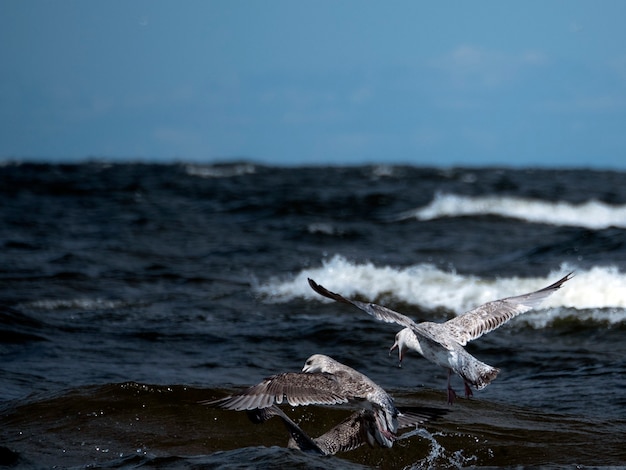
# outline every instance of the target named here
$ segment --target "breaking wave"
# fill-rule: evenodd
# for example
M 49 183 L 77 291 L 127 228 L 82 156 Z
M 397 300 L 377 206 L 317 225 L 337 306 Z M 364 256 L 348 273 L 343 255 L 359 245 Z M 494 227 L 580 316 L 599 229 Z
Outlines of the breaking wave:
M 458 315 L 488 301 L 521 294 L 539 289 L 551 284 L 569 272 L 574 271 L 574 277 L 543 303 L 541 315 L 524 314 L 524 319 L 539 329 L 557 318 L 571 316 L 573 310 L 579 320 L 593 320 L 614 324 L 626 322 L 626 275 L 613 266 L 599 266 L 586 270 L 564 265 L 542 277 L 501 277 L 493 279 L 485 279 L 475 275 L 465 275 L 450 271 L 444 271 L 431 264 L 420 264 L 404 268 L 397 268 L 390 266 L 376 266 L 371 263 L 354 263 L 337 254 L 319 267 L 305 269 L 288 279 L 271 279 L 255 288 L 269 302 L 286 302 L 299 298 L 324 302 L 328 301 L 311 290 L 306 278 L 312 278 L 329 289 L 348 297 L 356 297 L 385 304 L 391 300 L 415 305 L 425 310 L 446 309 Z
M 490 215 L 517 219 L 532 223 L 547 224 L 559 226 L 577 226 L 597 230 L 611 227 L 626 228 L 626 205 L 612 205 L 596 200 L 591 200 L 581 204 L 575 204 L 563 201 L 552 202 L 518 197 L 486 196 L 477 197 L 438 193 L 428 205 L 400 214 L 395 220 L 403 220 L 414 218 L 424 221 L 447 217 Z

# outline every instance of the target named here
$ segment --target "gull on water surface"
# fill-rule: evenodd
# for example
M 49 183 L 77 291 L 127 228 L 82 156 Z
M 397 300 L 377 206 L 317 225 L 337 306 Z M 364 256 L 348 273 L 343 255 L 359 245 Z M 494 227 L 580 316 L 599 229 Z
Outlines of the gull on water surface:
M 301 372 L 291 372 L 274 375 L 239 393 L 222 399 L 205 403 L 236 411 L 263 409 L 285 402 L 292 406 L 307 405 L 330 405 L 346 403 L 355 403 L 360 407 L 370 411 L 375 426 L 370 426 L 369 438 L 381 447 L 391 447 L 396 437 L 399 413 L 391 397 L 385 390 L 363 374 L 325 355 L 315 354 L 307 359 Z
M 306 433 L 277 406 L 273 405 L 267 408 L 251 410 L 247 411 L 250 420 L 257 424 L 265 422 L 275 416 L 279 417 L 282 421 L 290 435 L 287 447 L 325 455 L 333 455 L 340 452 L 346 452 L 357 448 L 365 444 L 374 447 L 381 445 L 376 441 L 377 423 L 376 416 L 372 410 L 364 409 L 355 412 L 339 424 L 317 438 L 312 438 Z M 439 417 L 446 412 L 442 410 L 427 408 L 413 408 L 409 409 L 403 409 L 398 418 L 398 429 L 404 428 L 415 427 L 428 421 Z
M 489 302 L 443 323 L 426 322 L 416 323 L 408 317 L 383 306 L 349 299 L 328 290 L 311 279 L 307 280 L 314 291 L 323 296 L 336 301 L 353 305 L 379 320 L 389 323 L 396 323 L 406 328 L 396 334 L 395 342 L 390 351 L 398 347 L 400 362 L 406 349 L 415 350 L 429 361 L 448 369 L 448 403 L 453 403 L 456 395 L 450 384 L 450 378 L 452 371 L 464 380 L 466 398 L 472 395 L 470 386 L 474 386 L 478 391 L 488 385 L 499 374 L 499 369 L 486 364 L 478 360 L 463 348 L 467 343 L 499 327 L 511 319 L 536 307 L 546 298 L 557 290 L 573 276 L 571 272 L 558 281 L 542 289 L 530 293 Z

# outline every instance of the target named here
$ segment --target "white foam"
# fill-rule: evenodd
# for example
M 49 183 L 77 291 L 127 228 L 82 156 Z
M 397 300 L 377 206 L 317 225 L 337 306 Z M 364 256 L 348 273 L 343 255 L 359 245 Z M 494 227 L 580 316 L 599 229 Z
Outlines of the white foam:
M 19 304 L 18 307 L 27 309 L 31 308 L 43 310 L 58 310 L 69 309 L 92 310 L 104 310 L 121 308 L 129 304 L 126 302 L 96 298 L 92 299 L 88 298 L 76 298 L 74 299 L 42 299 Z
M 626 321 L 626 274 L 613 267 L 596 267 L 586 270 L 564 265 L 542 277 L 516 277 L 485 279 L 472 275 L 464 275 L 449 271 L 443 271 L 430 264 L 421 264 L 404 268 L 396 268 L 388 266 L 376 266 L 371 263 L 355 264 L 336 254 L 332 259 L 323 262 L 320 267 L 305 269 L 290 279 L 272 279 L 256 288 L 269 302 L 285 302 L 300 298 L 319 301 L 330 301 L 321 297 L 310 288 L 307 281 L 309 277 L 331 290 L 348 297 L 358 296 L 379 303 L 388 303 L 389 299 L 415 305 L 422 309 L 429 310 L 441 308 L 460 314 L 488 301 L 529 292 L 542 288 L 556 281 L 569 272 L 575 271 L 574 277 L 545 301 L 539 309 L 543 313 L 523 315 L 525 320 L 540 328 L 556 318 L 572 315 L 573 311 L 583 319 L 591 318 L 613 324 Z
M 626 228 L 626 205 L 612 205 L 596 200 L 590 200 L 581 204 L 574 204 L 563 201 L 554 202 L 514 197 L 489 196 L 475 197 L 441 193 L 435 195 L 434 199 L 426 206 L 401 214 L 397 219 L 402 220 L 415 217 L 420 220 L 430 220 L 446 217 L 485 215 L 492 215 L 523 220 L 528 222 L 539 223 L 561 226 L 576 226 L 594 229 L 602 229 L 610 227 Z
M 216 165 L 199 165 L 191 164 L 185 165 L 185 170 L 188 175 L 204 178 L 225 178 L 255 173 L 256 169 L 255 165 L 248 163 L 241 163 L 243 164 L 226 165 L 222 164 Z

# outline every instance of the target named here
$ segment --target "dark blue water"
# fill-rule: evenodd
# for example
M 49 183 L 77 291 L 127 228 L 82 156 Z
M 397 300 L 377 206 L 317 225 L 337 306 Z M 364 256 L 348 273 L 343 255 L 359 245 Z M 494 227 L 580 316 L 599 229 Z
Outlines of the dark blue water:
M 0 462 L 26 467 L 278 468 L 441 467 L 626 466 L 626 242 L 626 174 L 575 170 L 450 169 L 372 166 L 336 168 L 274 168 L 245 163 L 226 165 L 115 165 L 87 163 L 79 165 L 7 164 L 0 171 Z M 363 372 L 388 390 L 400 405 L 444 407 L 448 414 L 387 450 L 364 448 L 334 457 L 317 457 L 286 449 L 287 435 L 279 422 L 254 425 L 241 413 L 218 410 L 197 404 L 253 384 L 274 373 L 299 370 L 312 353 L 324 353 Z M 445 404 L 446 372 L 411 353 L 400 370 L 388 351 L 398 327 L 378 322 L 347 306 L 325 302 L 308 288 L 307 276 L 346 296 L 382 303 L 416 319 L 442 321 L 489 300 L 528 292 L 548 285 L 573 269 L 576 276 L 540 308 L 471 343 L 467 349 L 481 360 L 503 370 L 496 380 L 469 400 L 461 399 L 451 408 Z M 311 407 L 286 411 L 313 435 L 322 434 L 350 411 Z

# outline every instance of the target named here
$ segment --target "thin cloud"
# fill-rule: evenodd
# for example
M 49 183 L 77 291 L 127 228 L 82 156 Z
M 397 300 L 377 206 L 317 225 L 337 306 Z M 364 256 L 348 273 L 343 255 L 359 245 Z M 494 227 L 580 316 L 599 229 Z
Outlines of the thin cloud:
M 525 68 L 543 65 L 549 61 L 543 52 L 530 50 L 514 54 L 507 54 L 501 51 L 466 44 L 462 44 L 440 58 L 431 63 L 432 67 L 440 70 L 447 74 L 456 85 L 475 86 L 498 86 L 518 79 Z
M 537 107 L 540 111 L 544 111 L 557 113 L 590 112 L 596 113 L 603 112 L 622 111 L 626 110 L 626 97 L 619 95 L 601 94 L 603 95 L 595 95 L 583 96 L 567 100 L 550 100 L 541 102 Z
M 373 91 L 371 87 L 367 86 L 362 86 L 353 91 L 350 95 L 350 100 L 352 103 L 359 104 L 365 103 L 371 99 L 373 95 Z
M 626 54 L 616 58 L 608 62 L 609 67 L 615 72 L 623 79 L 626 79 Z

